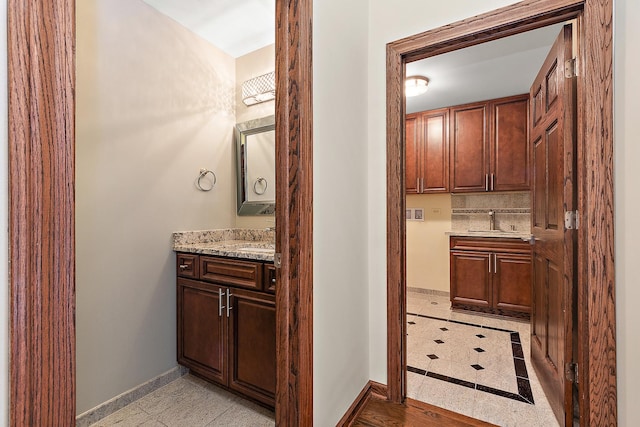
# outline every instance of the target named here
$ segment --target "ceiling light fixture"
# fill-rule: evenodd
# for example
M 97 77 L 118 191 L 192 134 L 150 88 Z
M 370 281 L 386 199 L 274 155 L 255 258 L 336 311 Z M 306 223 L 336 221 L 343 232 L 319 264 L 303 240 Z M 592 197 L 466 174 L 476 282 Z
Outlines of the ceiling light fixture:
M 245 81 L 242 85 L 242 100 L 245 105 L 249 106 L 275 99 L 275 72 L 271 72 Z
M 416 76 L 408 76 L 405 81 L 405 93 L 406 97 L 411 97 L 421 95 L 425 93 L 428 89 L 429 79 L 423 76 Z

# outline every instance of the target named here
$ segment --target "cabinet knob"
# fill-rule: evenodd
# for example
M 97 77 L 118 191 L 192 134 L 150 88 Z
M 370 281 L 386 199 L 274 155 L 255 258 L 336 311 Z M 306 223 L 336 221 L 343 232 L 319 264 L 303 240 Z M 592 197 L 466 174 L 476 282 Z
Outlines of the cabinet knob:
M 185 270 L 189 268 L 189 265 L 184 264 L 180 264 L 179 266 L 180 270 Z
M 271 283 L 275 284 L 276 282 L 276 278 L 272 278 L 271 281 Z

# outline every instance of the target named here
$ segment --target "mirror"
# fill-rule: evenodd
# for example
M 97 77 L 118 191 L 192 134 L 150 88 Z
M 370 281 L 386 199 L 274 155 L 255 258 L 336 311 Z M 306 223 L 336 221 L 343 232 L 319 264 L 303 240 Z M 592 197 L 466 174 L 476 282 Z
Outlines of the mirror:
M 273 215 L 275 211 L 275 115 L 236 124 L 235 133 L 237 164 L 237 199 L 238 215 Z

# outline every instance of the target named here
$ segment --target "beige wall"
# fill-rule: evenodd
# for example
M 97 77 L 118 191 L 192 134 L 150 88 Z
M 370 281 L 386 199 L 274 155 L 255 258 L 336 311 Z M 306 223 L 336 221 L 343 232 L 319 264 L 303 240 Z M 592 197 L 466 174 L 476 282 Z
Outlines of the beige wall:
M 427 2 L 419 0 L 404 0 L 401 7 L 396 2 L 385 0 L 369 0 L 368 61 L 357 69 L 367 68 L 368 72 L 368 97 L 362 101 L 362 108 L 368 108 L 368 156 L 367 160 L 368 174 L 367 186 L 368 190 L 368 244 L 369 299 L 370 367 L 371 379 L 386 384 L 387 380 L 386 311 L 386 237 L 386 159 L 386 44 L 390 42 L 515 2 L 511 0 L 487 0 L 480 2 L 473 2 L 466 0 L 450 0 L 446 2 Z
M 235 85 L 236 89 L 236 122 L 239 123 L 275 114 L 275 101 L 270 101 L 250 106 L 246 106 L 242 101 L 242 83 L 247 80 L 273 71 L 275 70 L 275 45 L 273 44 L 236 58 L 236 71 L 235 75 L 236 81 Z M 264 215 L 260 216 L 236 216 L 235 225 L 240 228 L 265 228 L 275 226 L 275 219 L 273 215 Z
M 412 287 L 448 292 L 450 288 L 449 251 L 449 237 L 444 233 L 451 230 L 451 194 L 426 194 L 422 195 L 406 195 L 406 208 L 424 208 L 424 221 L 406 221 L 407 286 Z
M 76 244 L 77 258 L 77 411 L 81 413 L 176 366 L 175 256 L 171 249 L 172 231 L 229 227 L 235 224 L 235 175 L 232 130 L 235 123 L 235 60 L 138 0 L 83 0 L 77 2 Z M 200 192 L 194 186 L 200 167 L 212 169 L 217 175 L 217 186 L 210 192 Z
M 314 426 L 335 426 L 369 379 L 368 306 L 369 273 L 367 266 L 368 239 L 367 234 L 367 154 L 368 146 L 367 123 L 367 81 L 366 76 L 367 44 L 367 0 L 315 0 L 313 11 L 313 183 L 313 250 L 314 298 L 313 327 L 313 392 Z M 377 314 L 385 318 L 385 311 Z
M 640 122 L 637 117 L 640 110 L 640 84 L 637 77 L 637 71 L 640 67 L 640 57 L 637 52 L 640 41 L 640 3 L 636 0 L 616 0 L 614 36 L 615 74 L 614 89 L 615 105 L 614 113 L 615 123 L 615 156 L 614 160 L 615 218 L 616 306 L 617 326 L 617 364 L 619 426 L 640 426 L 640 408 L 637 403 L 637 385 L 640 381 L 640 335 L 638 327 L 640 323 L 640 312 L 637 308 L 637 303 L 640 299 L 640 263 L 638 263 L 638 242 L 640 242 L 640 225 L 637 220 L 640 209 L 640 170 L 637 166 L 640 162 L 640 148 L 638 142 L 640 131 Z

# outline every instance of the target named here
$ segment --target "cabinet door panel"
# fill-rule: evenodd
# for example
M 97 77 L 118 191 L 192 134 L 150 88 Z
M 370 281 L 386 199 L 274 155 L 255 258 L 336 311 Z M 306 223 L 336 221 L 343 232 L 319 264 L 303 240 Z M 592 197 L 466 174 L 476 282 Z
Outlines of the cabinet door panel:
M 451 123 L 450 128 L 452 141 L 451 146 L 451 192 L 475 192 L 487 190 L 488 165 L 488 132 L 486 127 L 488 110 L 488 104 L 480 103 L 451 109 Z
M 421 159 L 420 158 L 419 146 L 420 146 L 419 140 L 420 124 L 419 115 L 415 114 L 411 114 L 406 116 L 405 141 L 406 146 L 405 151 L 405 171 L 406 193 L 409 194 L 416 194 L 420 192 L 420 187 L 419 182 L 420 176 L 420 172 L 419 168 Z
M 230 321 L 230 344 L 229 348 L 230 368 L 229 387 L 270 405 L 274 405 L 276 378 L 276 343 L 275 300 L 273 296 L 240 290 L 232 290 L 232 307 Z
M 530 190 L 530 148 L 528 136 L 528 95 L 508 99 L 498 102 L 492 103 L 492 115 L 491 138 L 492 143 L 491 170 L 493 181 L 491 186 L 493 191 Z
M 219 298 L 217 286 L 203 286 L 185 279 L 178 279 L 178 293 L 177 297 L 178 309 L 178 362 L 215 381 L 226 384 L 226 345 L 227 340 L 225 319 L 219 316 Z
M 490 254 L 482 252 L 462 251 L 458 252 L 452 251 L 450 255 L 451 267 L 451 300 L 452 304 L 474 305 L 481 307 L 490 307 L 491 295 L 491 285 L 489 268 Z
M 503 254 L 495 253 L 497 270 L 494 276 L 494 303 L 496 308 L 529 313 L 531 312 L 531 306 L 532 292 L 531 288 L 532 282 L 532 264 L 530 255 L 523 255 Z
M 438 110 L 424 114 L 422 117 L 425 139 L 423 145 L 423 159 L 422 166 L 423 186 L 422 191 L 425 193 L 445 193 L 449 191 L 449 171 L 448 116 L 448 110 Z

